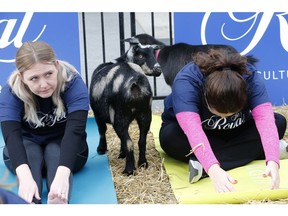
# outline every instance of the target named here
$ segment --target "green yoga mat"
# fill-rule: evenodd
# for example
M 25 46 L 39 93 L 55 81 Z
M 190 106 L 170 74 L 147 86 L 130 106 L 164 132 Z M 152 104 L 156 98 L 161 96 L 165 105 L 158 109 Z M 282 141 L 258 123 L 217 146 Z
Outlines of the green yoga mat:
M 87 123 L 87 139 L 89 147 L 89 157 L 87 163 L 83 169 L 74 175 L 73 181 L 72 192 L 72 196 L 69 204 L 117 204 L 117 199 L 114 184 L 110 167 L 107 155 L 98 155 L 96 150 L 98 145 L 99 138 L 98 129 L 94 119 L 92 118 L 88 118 Z M 7 169 L 3 161 L 3 157 L 2 152 L 4 145 L 4 143 L 1 130 L 0 131 L 0 147 L 1 151 L 0 162 L 0 182 L 4 184 L 8 185 L 9 189 L 17 194 L 17 183 L 16 176 L 10 173 Z M 43 180 L 43 186 L 42 203 L 47 203 L 47 192 L 45 180 Z
M 263 160 L 254 161 L 244 166 L 228 171 L 234 178 L 238 180 L 238 184 L 234 185 L 236 192 L 222 193 L 216 193 L 212 184 L 210 178 L 205 178 L 193 184 L 188 183 L 188 164 L 177 161 L 166 155 L 161 148 L 159 142 L 159 131 L 161 124 L 161 116 L 153 115 L 151 127 L 151 131 L 154 137 L 156 147 L 164 161 L 164 166 L 169 177 L 172 189 L 177 199 L 180 204 L 227 204 L 246 203 L 253 200 L 261 201 L 264 200 L 275 200 L 288 198 L 288 160 L 286 159 L 280 161 L 280 189 L 274 190 L 269 190 L 271 179 L 270 177 L 265 178 L 261 176 L 265 169 L 265 161 Z

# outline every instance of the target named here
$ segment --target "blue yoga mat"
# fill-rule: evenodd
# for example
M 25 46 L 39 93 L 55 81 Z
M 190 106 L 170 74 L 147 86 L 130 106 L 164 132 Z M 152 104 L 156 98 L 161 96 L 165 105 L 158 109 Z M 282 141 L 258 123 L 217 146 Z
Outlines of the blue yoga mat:
M 96 150 L 98 145 L 99 139 L 98 129 L 95 120 L 92 118 L 88 118 L 87 123 L 87 139 L 89 147 L 89 157 L 87 163 L 83 169 L 75 174 L 74 174 L 72 190 L 72 196 L 70 200 L 70 204 L 117 204 L 117 198 L 111 171 L 107 155 L 98 155 Z M 16 176 L 9 172 L 5 165 L 3 161 L 3 157 L 2 152 L 4 146 L 4 142 L 1 130 L 0 131 L 0 146 L 1 150 L 0 163 L 0 182 L 8 185 L 10 190 L 17 194 L 18 189 L 17 184 Z M 42 203 L 47 203 L 47 193 L 45 178 L 43 184 Z

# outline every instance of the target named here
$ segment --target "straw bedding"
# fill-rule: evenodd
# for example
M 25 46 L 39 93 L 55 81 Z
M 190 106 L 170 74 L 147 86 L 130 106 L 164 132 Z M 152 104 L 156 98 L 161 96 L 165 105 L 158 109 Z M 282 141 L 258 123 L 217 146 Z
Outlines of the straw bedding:
M 109 124 L 108 126 L 107 134 L 108 148 L 108 156 L 111 167 L 114 182 L 118 201 L 119 204 L 178 204 L 177 200 L 174 195 L 170 184 L 168 175 L 167 175 L 159 154 L 155 147 L 153 135 L 150 131 L 147 138 L 147 147 L 146 154 L 149 165 L 147 169 L 141 168 L 137 169 L 134 175 L 128 177 L 122 174 L 125 164 L 125 159 L 119 159 L 118 157 L 120 149 L 120 141 L 113 129 Z M 138 130 L 139 132 L 136 122 L 132 122 L 129 129 L 130 135 L 134 143 L 135 158 L 137 163 L 138 157 L 138 148 L 137 143 L 139 135 Z M 281 199 L 283 200 L 271 201 L 267 200 L 259 201 L 252 200 L 246 204 L 271 204 L 288 203 L 288 199 Z M 275 112 L 282 113 L 288 120 L 288 106 L 279 106 L 274 108 Z M 288 132 L 286 132 L 284 139 L 288 141 Z
M 146 155 L 148 163 L 148 168 L 138 168 L 132 176 L 123 175 L 122 172 L 125 166 L 125 159 L 119 159 L 118 157 L 120 150 L 120 141 L 110 124 L 107 131 L 108 155 L 109 161 L 111 168 L 119 205 L 120 204 L 176 204 L 177 202 L 170 185 L 169 180 L 158 152 L 155 148 L 153 136 L 151 132 L 148 133 L 147 140 Z M 134 152 L 136 164 L 138 160 L 138 148 L 137 144 L 139 135 L 138 125 L 133 121 L 129 129 L 129 133 L 134 144 Z

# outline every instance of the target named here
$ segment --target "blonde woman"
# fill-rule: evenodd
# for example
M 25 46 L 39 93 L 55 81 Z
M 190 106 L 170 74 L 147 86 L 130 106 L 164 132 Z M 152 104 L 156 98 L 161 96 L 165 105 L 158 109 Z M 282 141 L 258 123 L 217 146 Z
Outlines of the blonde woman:
M 37 42 L 24 42 L 17 52 L 15 61 L 17 69 L 10 75 L 7 85 L 3 87 L 0 97 L 0 118 L 5 147 L 3 151 L 3 156 L 5 164 L 10 171 L 16 174 L 19 184 L 18 195 L 29 203 L 41 203 L 42 181 L 43 177 L 46 177 L 48 191 L 47 204 L 64 204 L 69 203 L 69 199 L 71 195 L 72 179 L 72 173 L 79 171 L 87 163 L 88 153 L 88 146 L 86 140 L 86 124 L 89 107 L 88 91 L 86 86 L 76 69 L 68 63 L 57 59 L 54 50 L 45 42 L 35 41 Z

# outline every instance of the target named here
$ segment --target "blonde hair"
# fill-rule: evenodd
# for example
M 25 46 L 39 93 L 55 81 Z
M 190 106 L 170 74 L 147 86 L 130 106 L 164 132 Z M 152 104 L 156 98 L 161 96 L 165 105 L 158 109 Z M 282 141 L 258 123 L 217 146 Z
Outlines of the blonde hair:
M 30 90 L 23 82 L 21 78 L 21 74 L 25 71 L 30 69 L 34 64 L 38 63 L 49 64 L 53 64 L 58 70 L 57 83 L 57 87 L 52 95 L 52 99 L 53 103 L 56 107 L 56 115 L 58 120 L 65 117 L 65 107 L 59 93 L 64 92 L 67 81 L 68 83 L 77 72 L 76 68 L 67 62 L 58 60 L 59 64 L 56 64 L 57 60 L 54 51 L 47 43 L 40 41 L 33 42 L 26 42 L 21 46 L 17 52 L 15 61 L 17 69 L 11 74 L 8 80 L 8 83 L 11 87 L 14 94 L 20 99 L 24 102 L 24 120 L 34 123 L 37 128 L 43 126 L 37 115 L 36 108 L 37 108 L 36 97 Z

